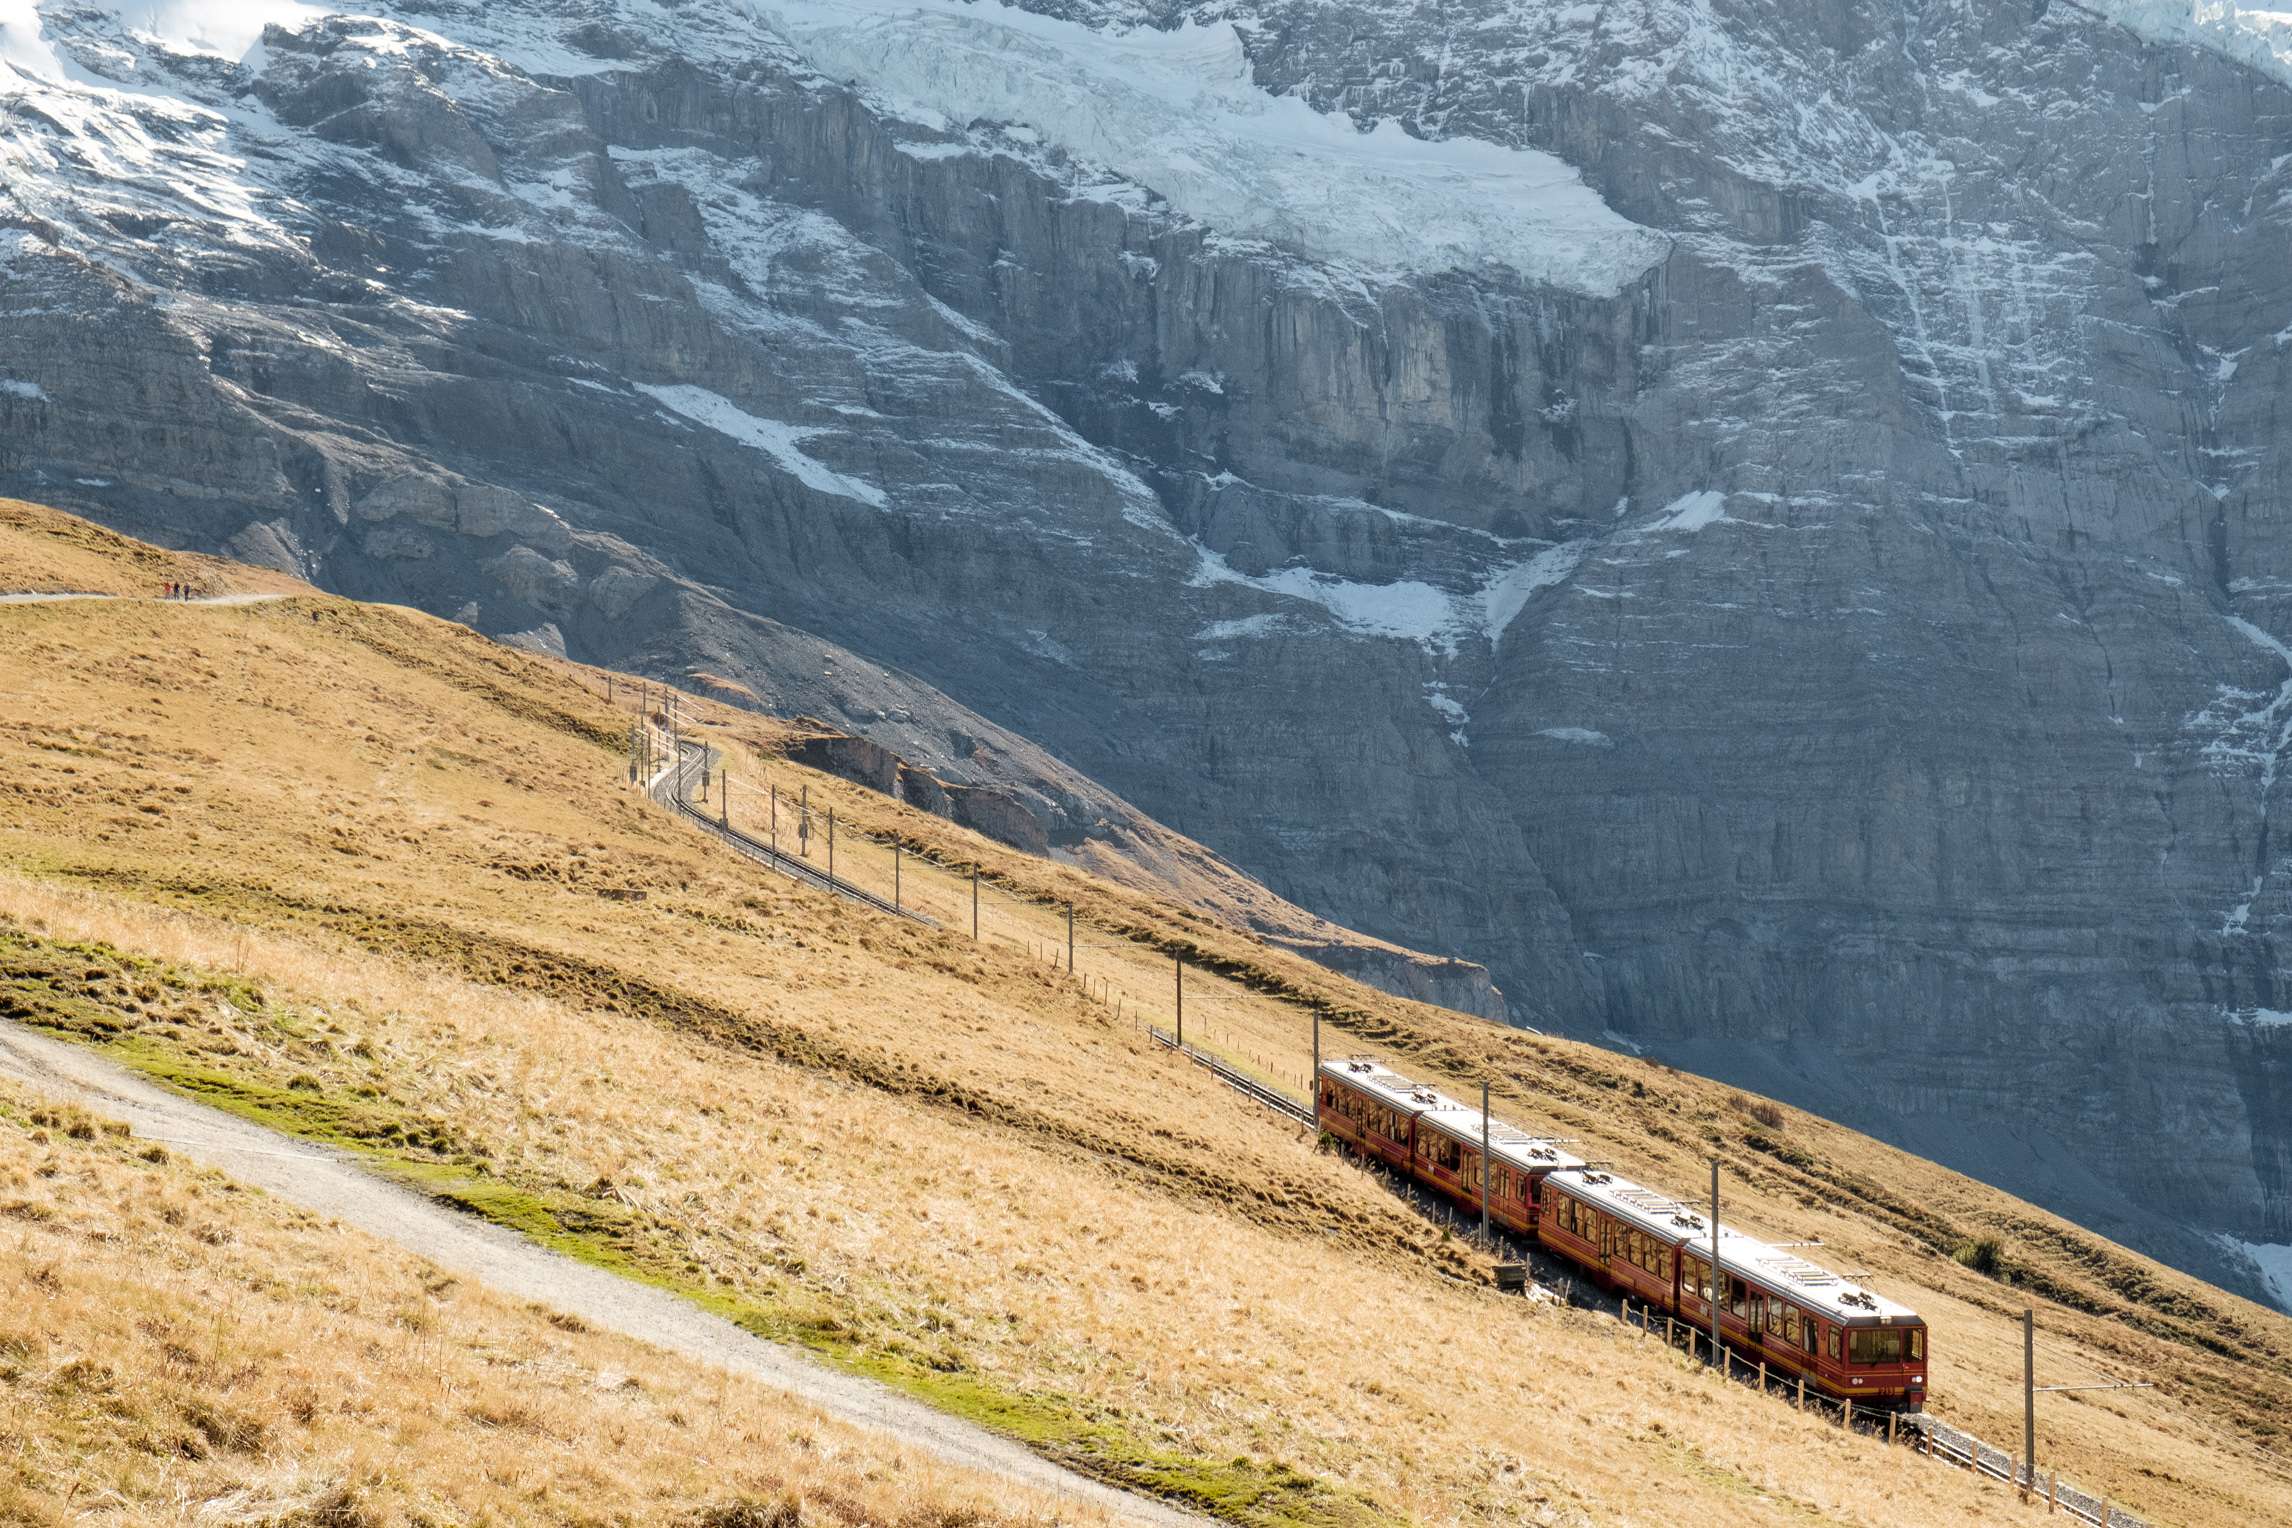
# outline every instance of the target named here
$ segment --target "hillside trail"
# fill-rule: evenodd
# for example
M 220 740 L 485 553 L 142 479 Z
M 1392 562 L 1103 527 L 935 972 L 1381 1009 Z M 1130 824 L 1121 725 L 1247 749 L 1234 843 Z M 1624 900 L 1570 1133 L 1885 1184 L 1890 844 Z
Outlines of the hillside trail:
M 1006 1438 L 953 1418 L 874 1382 L 835 1371 L 797 1351 L 765 1341 L 668 1293 L 555 1254 L 511 1232 L 382 1181 L 340 1153 L 309 1145 L 161 1089 L 97 1054 L 9 1023 L 0 1022 L 0 1073 L 42 1094 L 126 1123 L 138 1138 L 159 1142 L 192 1161 L 401 1247 L 445 1269 L 515 1298 L 540 1303 L 604 1329 L 744 1376 L 810 1403 L 839 1421 L 890 1436 L 951 1465 L 1000 1477 L 1056 1498 L 1063 1511 L 1167 1528 L 1197 1528 L 1206 1520 L 1066 1470 Z
M 46 593 L 21 592 L 17 593 L 0 593 L 0 605 L 40 604 L 85 601 L 182 604 L 186 605 L 236 607 L 277 601 L 289 597 L 279 593 L 238 593 L 175 599 L 158 596 L 126 596 L 98 593 L 56 592 Z

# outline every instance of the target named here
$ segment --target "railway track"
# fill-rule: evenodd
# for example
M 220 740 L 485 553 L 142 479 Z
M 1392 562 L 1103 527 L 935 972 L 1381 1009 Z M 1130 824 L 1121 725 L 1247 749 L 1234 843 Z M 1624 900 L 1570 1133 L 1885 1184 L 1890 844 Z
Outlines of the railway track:
M 1148 1033 L 1157 1043 L 1180 1052 L 1196 1063 L 1208 1069 L 1223 1082 L 1296 1123 L 1318 1129 L 1319 1122 L 1313 1111 L 1280 1092 L 1246 1075 L 1217 1057 L 1192 1046 L 1182 1044 L 1174 1035 L 1157 1027 L 1149 1026 Z
M 937 921 L 784 853 L 696 807 L 689 798 L 694 780 L 709 767 L 709 752 L 704 744 L 680 743 L 678 760 L 655 775 L 646 788 L 653 798 L 746 857 L 763 864 L 796 881 L 887 914 L 930 927 L 938 927 Z

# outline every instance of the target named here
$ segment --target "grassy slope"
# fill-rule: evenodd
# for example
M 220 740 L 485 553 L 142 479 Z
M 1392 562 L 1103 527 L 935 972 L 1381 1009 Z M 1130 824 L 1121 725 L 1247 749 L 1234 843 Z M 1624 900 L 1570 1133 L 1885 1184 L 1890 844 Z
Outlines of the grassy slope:
M 0 1084 L 0 1522 L 29 1525 L 206 1520 L 338 1528 L 438 1520 L 763 1523 L 790 1506 L 812 1524 L 897 1523 L 925 1528 L 1056 1521 L 1056 1507 L 831 1423 L 775 1394 L 460 1284 L 418 1259 L 187 1166 L 86 1115 Z
M 78 605 L 0 609 L 0 660 L 23 678 L 0 711 L 0 905 L 15 921 L 0 958 L 1 1010 L 82 1034 L 189 1088 L 304 1132 L 353 1140 L 408 1178 L 1019 1432 L 1062 1458 L 1250 1520 L 1620 1520 L 1691 1510 L 1729 1522 L 1794 1515 L 1919 1524 L 2003 1513 L 2003 1493 L 1728 1390 L 1600 1318 L 1493 1296 L 1474 1263 L 1353 1171 L 1154 1048 L 1021 950 L 888 923 L 764 877 L 679 828 L 621 786 L 617 719 L 570 672 L 414 615 L 312 599 L 237 609 Z M 2137 1367 L 2164 1389 L 2048 1402 L 2046 1447 L 2065 1472 L 2173 1522 L 2282 1517 L 2292 1486 L 2263 1454 L 2292 1395 L 2292 1325 L 1941 1170 L 1800 1115 L 1763 1125 L 1700 1080 L 1381 997 L 1181 909 L 1022 858 L 823 776 L 805 776 L 815 799 L 1014 883 L 1071 894 L 1094 925 L 1201 951 L 1244 978 L 1223 997 L 1234 1042 L 1302 1051 L 1304 1000 L 1369 1046 L 1454 1077 L 1490 1069 L 1517 1117 L 1563 1129 L 1658 1183 L 1692 1184 L 1709 1141 L 1754 1164 L 1737 1209 L 1776 1234 L 1818 1235 L 1936 1323 L 1936 1408 L 2002 1440 L 2014 1434 L 2018 1351 L 2009 1318 L 2037 1290 L 2051 1380 Z M 2002 1235 L 2013 1289 L 1945 1255 L 1980 1234 Z M 784 733 L 727 711 L 754 769 Z
M 169 582 L 189 584 L 196 595 L 308 592 L 307 586 L 285 575 L 216 558 L 156 548 L 66 514 L 0 497 L 0 593 L 90 593 L 157 598 Z

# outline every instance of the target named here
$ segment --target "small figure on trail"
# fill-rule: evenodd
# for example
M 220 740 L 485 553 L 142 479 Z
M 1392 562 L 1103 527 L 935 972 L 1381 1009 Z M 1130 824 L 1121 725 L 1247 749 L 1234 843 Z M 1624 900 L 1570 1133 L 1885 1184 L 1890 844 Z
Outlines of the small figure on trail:
M 175 585 L 171 580 L 164 585 L 165 593 L 164 597 L 168 599 L 172 600 L 174 596 Z

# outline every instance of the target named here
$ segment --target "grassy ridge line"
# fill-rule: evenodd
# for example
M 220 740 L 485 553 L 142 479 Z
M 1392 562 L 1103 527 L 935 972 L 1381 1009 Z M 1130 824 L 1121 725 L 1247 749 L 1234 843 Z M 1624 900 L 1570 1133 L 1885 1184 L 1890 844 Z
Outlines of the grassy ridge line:
M 462 1139 L 448 1122 L 415 1114 L 373 1085 L 345 1091 L 303 1072 L 281 1085 L 214 1053 L 195 1050 L 185 1032 L 199 1003 L 221 1001 L 289 1043 L 311 1044 L 318 1026 L 244 982 L 147 961 L 103 944 L 47 940 L 0 919 L 0 1015 L 99 1050 L 165 1087 L 281 1133 L 354 1155 L 382 1176 L 444 1204 L 494 1223 L 566 1256 L 674 1293 L 768 1341 L 788 1344 L 1019 1440 L 1051 1460 L 1126 1489 L 1152 1495 L 1232 1522 L 1276 1528 L 1314 1523 L 1363 1528 L 1396 1521 L 1365 1499 L 1270 1462 L 1208 1459 L 1156 1445 L 1111 1416 L 1050 1393 L 1013 1393 L 967 1372 L 955 1355 L 919 1350 L 906 1339 L 880 1340 L 840 1318 L 828 1297 L 812 1290 L 761 1300 L 698 1281 L 677 1250 L 677 1233 L 609 1195 L 500 1177 L 482 1145 Z

